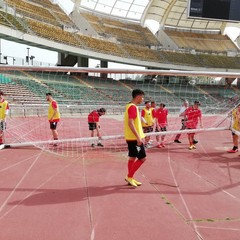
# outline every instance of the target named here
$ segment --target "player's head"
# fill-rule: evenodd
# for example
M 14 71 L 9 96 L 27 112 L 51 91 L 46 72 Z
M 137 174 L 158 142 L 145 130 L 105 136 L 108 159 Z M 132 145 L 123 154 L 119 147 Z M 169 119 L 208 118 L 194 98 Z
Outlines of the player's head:
M 50 93 L 46 93 L 46 97 L 47 101 L 50 101 L 52 98 L 52 94 Z
M 160 103 L 159 107 L 160 105 L 160 108 L 164 108 L 166 105 L 164 103 Z
M 97 110 L 100 116 L 105 115 L 106 111 L 106 109 L 105 108 L 101 108 Z
M 201 105 L 199 101 L 195 100 L 197 101 L 194 101 L 194 107 L 197 108 Z
M 188 107 L 189 103 L 188 100 L 185 99 L 183 102 L 183 106 Z
M 150 108 L 151 107 L 151 103 L 148 99 L 146 102 L 145 100 L 145 104 L 146 108 Z
M 156 102 L 155 101 L 151 101 L 151 107 L 154 108 L 156 107 Z
M 4 95 L 3 91 L 0 90 L 0 96 L 2 99 Z
M 143 102 L 144 96 L 144 92 L 142 90 L 138 89 L 134 89 L 132 92 L 132 97 L 137 104 L 139 104 Z

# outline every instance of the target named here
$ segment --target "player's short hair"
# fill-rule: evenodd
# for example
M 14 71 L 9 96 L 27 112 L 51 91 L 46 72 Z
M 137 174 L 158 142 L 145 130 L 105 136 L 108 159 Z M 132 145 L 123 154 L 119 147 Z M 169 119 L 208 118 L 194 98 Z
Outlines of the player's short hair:
M 160 107 L 161 106 L 165 107 L 166 105 L 164 103 L 160 103 Z
M 134 89 L 132 92 L 132 97 L 134 98 L 140 95 L 145 95 L 143 91 L 139 89 Z
M 201 105 L 199 101 L 194 101 L 194 104 L 197 105 Z
M 4 95 L 3 91 L 0 90 L 0 95 Z
M 105 108 L 101 108 L 97 110 L 99 111 L 97 112 L 105 113 L 106 111 L 106 109 Z
M 50 93 L 46 93 L 46 96 L 52 96 L 52 94 Z
M 144 104 L 147 104 L 152 103 L 150 102 L 152 101 L 148 100 L 144 102 L 146 103 Z

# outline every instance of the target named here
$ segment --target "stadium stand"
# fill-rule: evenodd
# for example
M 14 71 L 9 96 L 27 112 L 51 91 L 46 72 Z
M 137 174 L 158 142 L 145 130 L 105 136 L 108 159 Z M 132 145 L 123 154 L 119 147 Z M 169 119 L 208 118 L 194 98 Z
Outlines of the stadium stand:
M 184 31 L 180 31 L 165 29 L 165 33 L 176 43 L 179 48 L 182 48 L 191 50 L 193 49 L 197 51 L 204 52 L 226 52 L 230 51 L 237 52 L 238 50 L 236 46 L 227 35 L 218 34 L 214 33 L 215 34 L 203 33 L 199 33 Z
M 86 12 L 81 12 L 81 15 L 85 17 L 85 19 L 89 21 L 101 37 L 102 36 L 106 37 L 105 36 L 116 38 L 116 40 L 120 42 L 125 43 L 139 44 L 145 46 L 158 45 L 156 46 L 160 45 L 160 44 L 156 37 L 151 33 L 149 29 L 138 24 L 134 23 L 129 23 L 117 20 L 110 19 L 108 18 L 95 15 L 95 16 Z

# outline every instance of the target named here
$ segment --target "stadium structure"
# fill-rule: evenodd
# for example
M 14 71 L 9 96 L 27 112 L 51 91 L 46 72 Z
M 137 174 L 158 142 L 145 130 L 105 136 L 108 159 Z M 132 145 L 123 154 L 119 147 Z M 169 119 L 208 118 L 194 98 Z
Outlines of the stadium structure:
M 74 1 L 74 7 L 70 14 L 67 14 L 63 6 L 48 0 L 25 0 L 21 1 L 13 0 L 0 0 L 0 7 L 1 25 L 0 38 L 58 52 L 58 61 L 55 66 L 79 67 L 88 68 L 90 58 L 100 60 L 99 68 L 105 68 L 106 72 L 101 72 L 97 76 L 92 76 L 88 72 L 76 74 L 62 74 L 56 75 L 43 72 L 7 72 L 1 74 L 1 89 L 6 92 L 11 103 L 40 103 L 44 92 L 53 91 L 60 102 L 63 97 L 68 104 L 74 103 L 87 104 L 103 104 L 102 99 L 113 104 L 125 102 L 130 90 L 135 86 L 140 86 L 148 92 L 148 98 L 156 98 L 159 102 L 163 95 L 168 103 L 178 103 L 180 99 L 185 98 L 191 100 L 197 97 L 203 102 L 216 101 L 223 98 L 232 99 L 238 94 L 239 78 L 228 76 L 218 77 L 218 82 L 214 76 L 197 77 L 183 76 L 164 76 L 163 74 L 151 73 L 127 76 L 127 74 L 115 77 L 107 72 L 109 62 L 121 63 L 144 67 L 148 70 L 177 70 L 223 72 L 239 72 L 240 67 L 239 46 L 239 37 L 233 40 L 224 31 L 229 25 L 239 27 L 239 23 L 214 20 L 188 18 L 188 0 L 170 1 L 166 0 L 162 1 L 123 1 L 119 0 L 107 2 L 99 1 Z M 30 66 L 37 66 L 33 56 L 28 56 L 22 60 L 21 65 Z M 146 25 L 148 20 L 155 21 L 159 26 L 153 34 Z M 9 64 L 9 57 L 1 55 L 1 66 Z M 232 86 L 233 82 L 238 83 Z M 19 89 L 22 89 L 23 95 Z M 67 81 L 71 82 L 66 85 Z

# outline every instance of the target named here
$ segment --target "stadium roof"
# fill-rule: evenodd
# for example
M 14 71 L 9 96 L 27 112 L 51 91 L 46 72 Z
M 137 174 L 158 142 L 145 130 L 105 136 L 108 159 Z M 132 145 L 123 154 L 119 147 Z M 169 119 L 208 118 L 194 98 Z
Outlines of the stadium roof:
M 124 18 L 132 19 L 140 21 L 142 17 L 144 11 L 151 0 L 110 0 L 112 1 L 106 0 L 75 0 L 76 3 L 82 8 L 87 9 L 93 11 L 99 12 L 110 15 L 119 17 Z
M 189 29 L 208 30 L 222 30 L 226 27 L 226 22 L 203 19 L 192 19 L 187 17 L 188 0 L 110 0 L 72 0 L 77 6 L 83 9 L 110 15 L 113 16 L 128 19 L 135 20 L 143 23 L 147 20 L 153 20 L 157 22 L 160 26 L 164 26 Z M 240 24 L 239 23 L 235 25 L 239 28 Z

